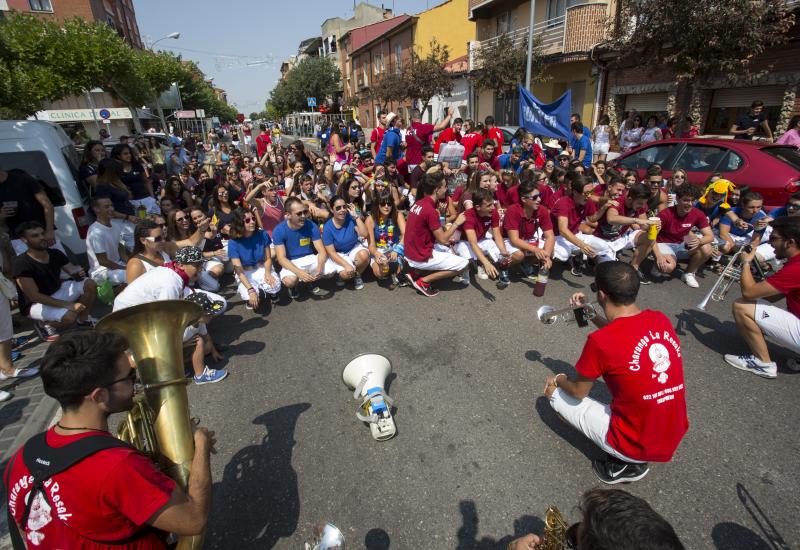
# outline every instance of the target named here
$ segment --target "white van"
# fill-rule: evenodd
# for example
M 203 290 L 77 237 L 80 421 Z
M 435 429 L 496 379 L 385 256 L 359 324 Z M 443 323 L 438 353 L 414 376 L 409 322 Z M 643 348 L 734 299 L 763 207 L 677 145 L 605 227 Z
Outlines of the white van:
M 56 234 L 69 253 L 82 264 L 86 264 L 86 252 L 85 239 L 91 220 L 88 206 L 89 192 L 79 177 L 80 158 L 72 142 L 61 127 L 53 123 L 42 121 L 13 121 L 1 120 L 0 125 L 0 170 L 21 169 L 40 181 L 54 207 Z

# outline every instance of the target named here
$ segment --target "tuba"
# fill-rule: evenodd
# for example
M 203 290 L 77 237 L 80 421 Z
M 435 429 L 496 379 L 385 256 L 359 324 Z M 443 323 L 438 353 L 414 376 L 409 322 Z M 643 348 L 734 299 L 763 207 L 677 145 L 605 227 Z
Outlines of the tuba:
M 126 336 L 143 389 L 135 396 L 133 408 L 118 430 L 118 437 L 132 444 L 151 458 L 162 471 L 186 490 L 194 451 L 194 442 L 183 365 L 183 333 L 186 326 L 200 318 L 202 311 L 199 305 L 183 300 L 171 300 L 143 304 L 117 311 L 106 316 L 97 324 L 97 329 L 114 331 Z M 204 535 L 200 535 L 179 537 L 177 547 L 182 550 L 202 548 Z

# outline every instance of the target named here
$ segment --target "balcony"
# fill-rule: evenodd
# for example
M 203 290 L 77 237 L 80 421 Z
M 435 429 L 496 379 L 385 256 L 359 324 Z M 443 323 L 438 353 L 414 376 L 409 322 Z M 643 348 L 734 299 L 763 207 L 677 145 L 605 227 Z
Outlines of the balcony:
M 555 56 L 561 54 L 570 54 L 587 53 L 592 46 L 605 39 L 605 23 L 608 7 L 607 3 L 591 3 L 571 7 L 567 9 L 565 15 L 539 22 L 534 25 L 533 33 L 534 37 L 541 37 L 541 50 L 544 56 Z M 496 36 L 482 41 L 470 41 L 468 47 L 468 66 L 470 71 L 480 68 L 478 62 L 478 53 L 482 47 L 495 45 L 498 40 Z M 524 46 L 527 39 L 529 26 L 506 33 L 514 48 L 520 48 Z

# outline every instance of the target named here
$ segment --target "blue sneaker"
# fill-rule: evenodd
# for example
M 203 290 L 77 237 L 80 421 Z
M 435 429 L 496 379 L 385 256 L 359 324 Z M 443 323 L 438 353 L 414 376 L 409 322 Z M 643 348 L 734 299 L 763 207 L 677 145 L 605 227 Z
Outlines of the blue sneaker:
M 194 376 L 193 378 L 195 385 L 200 385 L 219 382 L 220 381 L 227 377 L 229 373 L 223 369 L 210 369 L 206 366 L 201 376 Z
M 19 351 L 12 351 L 11 354 L 12 362 L 16 362 L 22 355 L 23 354 Z

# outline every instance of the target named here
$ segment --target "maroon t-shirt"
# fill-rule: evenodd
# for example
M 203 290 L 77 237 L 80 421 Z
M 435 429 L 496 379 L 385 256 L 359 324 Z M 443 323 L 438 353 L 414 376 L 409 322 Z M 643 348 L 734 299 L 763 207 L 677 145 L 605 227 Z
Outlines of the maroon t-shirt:
M 629 230 L 630 225 L 622 225 L 610 224 L 607 219 L 608 213 L 613 207 L 609 207 L 604 212 L 600 219 L 598 220 L 598 224 L 594 234 L 599 237 L 608 240 L 614 240 L 623 235 Z M 620 216 L 637 218 L 646 212 L 646 206 L 639 210 L 635 210 L 626 206 L 626 197 L 624 195 L 616 199 L 619 204 L 619 208 L 614 208 Z
M 597 208 L 596 204 L 589 199 L 582 205 L 576 204 L 571 196 L 563 196 L 556 201 L 552 210 L 552 216 L 555 235 L 560 235 L 558 224 L 558 217 L 566 217 L 568 220 L 568 228 L 572 233 L 577 234 L 582 221 L 596 212 Z
M 447 143 L 454 141 L 461 142 L 462 137 L 460 132 L 456 132 L 453 127 L 448 127 L 440 133 L 435 142 L 434 147 L 434 152 L 438 154 L 440 149 L 441 145 Z
M 476 209 L 473 207 L 464 212 L 466 219 L 461 228 L 461 240 L 466 241 L 466 229 L 472 229 L 476 234 L 477 241 L 484 239 L 490 228 L 499 227 L 499 213 L 497 208 L 493 208 L 491 216 L 487 217 L 480 217 Z
M 424 262 L 431 258 L 435 239 L 432 232 L 441 227 L 439 216 L 432 196 L 426 196 L 411 207 L 406 224 L 406 230 L 404 236 L 404 242 L 405 254 L 408 259 L 418 262 Z
M 406 153 L 405 157 L 408 165 L 419 165 L 422 161 L 422 149 L 423 145 L 430 144 L 435 125 L 418 122 L 413 122 L 407 130 L 406 136 L 405 140 L 407 144 Z
M 370 141 L 371 143 L 375 143 L 375 147 L 376 155 L 380 150 L 380 149 L 385 132 L 385 128 L 379 126 L 374 129 L 371 134 Z
M 691 231 L 692 227 L 696 227 L 700 229 L 709 227 L 708 218 L 702 211 L 694 207 L 683 217 L 679 217 L 677 213 L 677 205 L 665 209 L 659 212 L 658 216 L 661 220 L 661 229 L 657 238 L 657 242 L 664 243 L 682 243 L 685 236 Z
M 503 235 L 508 238 L 508 230 L 517 230 L 520 238 L 525 241 L 530 241 L 536 236 L 537 230 L 541 228 L 542 232 L 548 231 L 553 229 L 553 225 L 549 210 L 545 207 L 540 205 L 530 218 L 526 217 L 525 210 L 523 206 L 519 204 L 513 204 L 506 210 L 503 222 Z

